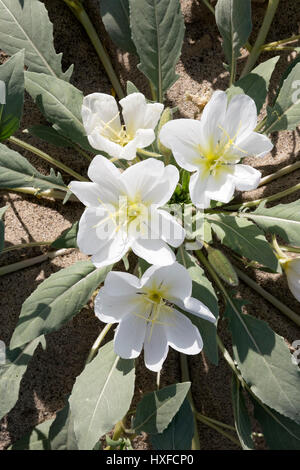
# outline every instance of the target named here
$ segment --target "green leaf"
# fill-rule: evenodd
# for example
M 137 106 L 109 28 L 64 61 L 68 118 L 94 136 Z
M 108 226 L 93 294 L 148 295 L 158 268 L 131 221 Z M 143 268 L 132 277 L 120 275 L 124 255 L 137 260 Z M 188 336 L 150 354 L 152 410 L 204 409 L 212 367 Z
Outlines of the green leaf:
M 268 406 L 299 424 L 300 422 L 300 396 L 299 392 L 300 382 L 300 372 L 297 366 L 292 363 L 290 352 L 283 338 L 278 335 L 263 321 L 241 312 L 241 301 L 236 299 L 230 299 L 227 304 L 225 314 L 229 319 L 229 324 L 232 335 L 234 356 L 243 377 L 246 382 L 254 394 L 264 403 Z
M 226 58 L 230 66 L 240 54 L 240 48 L 246 44 L 252 30 L 251 9 L 251 0 L 218 0 L 215 11 L 216 22 L 223 39 L 223 47 Z
M 126 87 L 126 91 L 127 95 L 134 93 L 140 93 L 140 92 L 136 86 L 130 81 L 127 81 Z
M 100 11 L 103 23 L 108 33 L 115 44 L 120 48 L 127 52 L 134 54 L 136 54 L 136 49 L 131 37 L 130 23 L 129 14 L 129 4 L 128 0 L 114 0 L 113 2 L 110 0 L 100 0 Z
M 259 113 L 266 99 L 269 87 L 270 80 L 275 67 L 280 57 L 281 56 L 276 56 L 260 64 L 255 68 L 248 74 L 236 82 L 227 91 L 228 100 L 231 100 L 233 96 L 243 93 L 251 97 L 255 102 L 257 108 L 257 112 Z
M 213 230 L 222 243 L 240 255 L 256 261 L 268 267 L 275 272 L 278 270 L 278 261 L 263 233 L 257 226 L 247 219 L 219 214 L 207 215 L 207 218 L 211 224 Z
M 79 222 L 75 222 L 71 227 L 62 232 L 62 233 L 50 246 L 56 249 L 67 248 L 77 248 L 77 237 Z
M 300 63 L 297 63 L 284 81 L 277 98 L 273 107 L 268 109 L 267 119 L 264 133 L 268 134 L 276 131 L 287 130 L 295 130 L 300 121 L 300 89 L 299 85 L 300 69 Z
M 37 189 L 37 193 L 42 190 L 53 189 L 51 188 L 57 189 L 66 190 L 67 188 L 62 179 L 60 173 L 55 174 L 53 169 L 50 170 L 50 175 L 46 176 L 37 171 L 28 161 L 28 160 L 16 152 L 4 145 L 0 143 L 0 188 L 4 189 L 6 188 L 33 187 Z
M 152 445 L 155 450 L 191 450 L 192 441 L 194 432 L 194 420 L 192 411 L 189 402 L 186 398 L 178 411 L 167 428 L 161 434 L 151 434 L 150 438 Z
M 62 54 L 56 54 L 53 44 L 53 26 L 49 19 L 47 11 L 43 3 L 37 0 L 24 1 L 22 5 L 20 0 L 0 0 L 0 39 L 1 49 L 5 51 L 8 55 L 13 55 L 21 49 L 25 49 L 25 63 L 30 71 L 48 74 L 53 77 L 58 77 L 69 81 L 73 70 L 73 65 L 64 73 L 61 66 Z
M 139 68 L 152 83 L 157 101 L 163 102 L 164 95 L 169 88 L 174 84 L 178 77 L 175 71 L 176 65 L 180 56 L 183 42 L 185 28 L 179 0 L 129 0 L 130 8 L 130 16 L 132 35 L 140 60 Z
M 8 138 L 15 133 L 15 132 L 19 127 L 23 111 L 24 93 L 24 52 L 20 51 L 3 64 L 0 67 L 0 81 L 4 82 L 5 86 L 5 104 L 0 104 L 0 142 Z
M 0 252 L 3 250 L 4 246 L 4 237 L 5 227 L 4 223 L 2 219 L 6 211 L 9 207 L 10 206 L 5 206 L 1 208 L 0 209 Z
M 300 200 L 287 204 L 280 204 L 271 208 L 266 208 L 264 202 L 253 212 L 245 214 L 246 217 L 251 219 L 265 231 L 278 235 L 283 238 L 286 242 L 297 245 L 300 245 Z
M 212 285 L 205 275 L 196 258 L 191 255 L 184 250 L 180 249 L 177 256 L 177 261 L 181 263 L 188 271 L 193 283 L 193 287 L 192 296 L 201 301 L 209 308 L 217 319 L 219 314 L 218 303 L 218 299 Z M 204 344 L 203 349 L 208 358 L 213 364 L 218 365 L 217 327 L 217 325 L 195 316 L 195 315 L 185 313 L 199 330 L 203 339 Z
M 290 419 L 283 416 L 275 411 L 264 405 L 262 405 L 250 395 L 254 406 L 254 417 L 259 421 L 267 444 L 271 450 L 300 450 L 300 426 Z
M 79 312 L 89 300 L 93 293 L 105 278 L 111 267 L 96 269 L 90 261 L 80 261 L 53 274 L 39 285 L 37 289 L 26 300 L 23 304 L 21 312 L 17 326 L 14 332 L 10 343 L 12 348 L 18 347 L 42 334 L 46 334 L 57 330 Z
M 82 122 L 81 113 L 83 98 L 82 92 L 70 84 L 58 78 L 52 77 L 46 74 L 30 72 L 25 72 L 25 86 L 26 90 L 31 96 L 47 120 L 55 125 L 55 130 L 83 148 L 89 151 L 94 151 L 88 142 Z
M 63 409 L 58 412 L 55 419 L 51 425 L 49 432 L 49 439 L 51 447 L 51 450 L 78 450 L 74 429 L 74 425 L 73 418 L 70 412 L 70 407 L 68 402 L 67 404 Z
M 0 365 L 0 419 L 8 413 L 15 405 L 18 399 L 20 383 L 28 365 L 35 351 L 39 344 L 45 345 L 45 341 L 43 337 L 39 337 L 27 345 L 22 349 L 6 350 L 6 362 L 4 365 Z
M 38 451 L 43 450 L 52 450 L 50 447 L 50 443 L 48 437 L 50 427 L 55 419 L 50 419 L 40 424 L 33 429 L 9 448 L 9 450 L 34 450 Z
M 42 140 L 54 145 L 58 147 L 68 147 L 72 146 L 72 143 L 65 137 L 61 135 L 52 127 L 41 125 L 36 125 L 29 128 L 28 131 L 30 134 Z
M 169 425 L 172 420 L 179 410 L 190 388 L 190 382 L 184 382 L 171 385 L 164 388 L 144 395 L 137 407 L 136 414 L 133 425 L 134 429 L 138 433 L 142 431 L 152 434 L 162 433 Z
M 120 358 L 114 353 L 113 346 L 113 340 L 101 348 L 95 358 L 86 366 L 84 370 L 76 380 L 70 399 L 71 412 L 74 420 L 74 428 L 80 450 L 91 450 L 102 435 L 111 430 L 115 424 L 125 416 L 130 406 L 134 390 L 135 375 L 134 364 L 134 360 L 125 360 Z
M 234 417 L 235 425 L 237 433 L 243 449 L 246 450 L 254 450 L 254 445 L 251 434 L 252 432 L 250 419 L 242 392 L 240 382 L 238 378 L 233 374 L 232 381 L 232 398 Z

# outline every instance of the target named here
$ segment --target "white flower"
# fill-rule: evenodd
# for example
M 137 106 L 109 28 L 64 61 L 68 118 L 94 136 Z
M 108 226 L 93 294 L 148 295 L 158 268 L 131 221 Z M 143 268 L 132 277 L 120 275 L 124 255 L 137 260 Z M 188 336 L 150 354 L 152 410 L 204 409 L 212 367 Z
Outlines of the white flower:
M 131 166 L 122 173 L 117 167 L 106 158 L 99 155 L 94 158 L 89 167 L 88 175 L 92 182 L 71 182 L 69 188 L 87 208 L 80 219 L 77 241 L 80 250 L 84 253 L 92 256 L 92 261 L 97 268 L 118 262 L 127 252 L 131 248 L 136 255 L 143 258 L 151 264 L 166 265 L 173 263 L 176 256 L 167 244 L 177 248 L 184 240 L 185 232 L 181 225 L 167 212 L 159 208 L 167 203 L 173 194 L 179 178 L 179 173 L 176 167 L 172 165 L 165 166 L 162 162 L 151 158 Z
M 101 93 L 94 93 L 85 97 L 83 101 L 82 112 L 82 117 L 83 123 L 90 145 L 94 148 L 103 151 L 116 158 L 130 160 L 135 159 L 137 148 L 145 148 L 152 144 L 155 139 L 155 134 L 154 130 L 158 122 L 163 109 L 163 105 L 159 103 L 155 103 L 147 104 L 144 95 L 140 93 L 133 93 L 119 101 L 123 111 L 124 124 L 121 123 L 120 114 L 117 103 L 113 96 Z
M 95 313 L 100 320 L 106 323 L 119 323 L 114 338 L 114 347 L 116 354 L 123 358 L 136 358 L 144 347 L 144 358 L 146 367 L 153 371 L 159 371 L 168 353 L 169 346 L 178 351 L 188 354 L 197 354 L 202 350 L 203 344 L 199 331 L 192 323 L 189 318 L 175 308 L 177 307 L 212 322 L 216 321 L 215 317 L 203 303 L 196 299 L 191 297 L 192 289 L 192 282 L 187 270 L 176 261 L 174 264 L 165 267 L 151 266 L 144 274 L 141 280 L 129 273 L 117 272 L 111 272 L 107 275 L 104 286 L 100 291 L 95 300 Z
M 244 191 L 254 189 L 258 186 L 261 176 L 259 171 L 249 166 L 237 163 L 246 156 L 263 156 L 271 150 L 273 146 L 270 140 L 264 135 L 254 132 L 257 122 L 257 112 L 255 102 L 248 96 L 241 94 L 234 96 L 228 105 L 226 92 L 216 91 L 205 108 L 200 121 L 189 119 L 180 119 L 171 121 L 164 125 L 160 133 L 159 138 L 163 145 L 171 149 L 179 166 L 191 172 L 195 172 L 190 179 L 190 193 L 192 201 L 197 207 L 209 207 L 211 199 L 225 203 L 229 202 L 233 196 L 235 189 Z
M 285 271 L 287 278 L 289 288 L 296 299 L 300 302 L 300 258 L 292 258 L 294 259 L 289 259 L 283 263 L 283 267 Z

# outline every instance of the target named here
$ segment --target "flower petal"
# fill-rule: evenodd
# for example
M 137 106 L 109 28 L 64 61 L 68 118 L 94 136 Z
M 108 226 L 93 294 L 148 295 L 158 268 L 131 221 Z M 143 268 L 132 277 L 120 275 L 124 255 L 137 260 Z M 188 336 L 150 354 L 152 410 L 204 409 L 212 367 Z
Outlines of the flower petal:
M 232 198 L 234 194 L 235 188 L 234 180 L 232 176 L 233 170 L 233 166 L 223 165 L 218 171 L 215 175 L 210 175 L 207 184 L 206 192 L 208 197 L 213 200 L 219 201 L 225 203 L 229 202 Z
M 117 203 L 120 195 L 124 193 L 124 188 L 121 177 L 122 173 L 120 171 L 115 165 L 102 155 L 97 155 L 92 161 L 89 167 L 88 171 L 88 175 L 90 179 L 98 184 L 101 189 L 101 193 L 99 195 L 100 199 L 105 203 Z M 98 205 L 101 203 L 98 199 Z
M 210 311 L 208 307 L 199 300 L 195 298 L 191 297 L 186 297 L 183 301 L 180 299 L 175 299 L 174 302 L 177 306 L 188 312 L 193 314 L 194 315 L 204 319 L 210 322 L 215 323 L 216 319 L 212 312 Z
M 146 260 L 148 263 L 157 265 L 162 266 L 168 265 L 173 263 L 175 259 L 175 256 L 173 252 L 164 241 L 160 240 L 152 239 L 143 239 L 139 238 L 133 242 L 131 247 L 134 253 L 138 256 Z
M 128 133 L 133 137 L 139 129 L 150 129 L 154 130 L 157 124 L 164 107 L 161 103 L 146 104 L 146 100 L 144 95 L 140 93 L 133 93 L 119 101 L 123 109 L 122 115 L 123 113 L 124 120 L 126 127 Z
M 130 141 L 127 145 L 122 148 L 119 158 L 127 160 L 133 160 L 136 156 L 137 149 L 142 149 L 147 147 L 152 144 L 155 139 L 155 132 L 151 129 L 139 129 L 135 134 L 134 139 Z
M 252 132 L 246 136 L 242 138 L 240 137 L 236 142 L 236 147 L 243 149 L 244 155 L 240 155 L 245 157 L 245 153 L 247 154 L 246 156 L 253 156 L 262 157 L 272 150 L 273 146 L 272 142 L 268 137 L 261 134 L 254 132 Z
M 189 186 L 189 190 L 192 202 L 196 207 L 201 209 L 210 207 L 210 199 L 207 193 L 207 188 L 210 176 L 209 174 L 205 173 L 201 173 L 198 171 L 191 176 Z
M 88 135 L 92 133 L 95 128 L 102 129 L 105 124 L 109 122 L 109 126 L 118 133 L 121 129 L 121 125 L 117 103 L 114 97 L 110 95 L 102 93 L 93 93 L 83 98 L 82 112 L 82 116 L 83 124 Z
M 161 161 L 151 158 L 135 164 L 126 169 L 122 174 L 121 178 L 126 188 L 127 193 L 130 197 L 135 198 L 138 194 L 143 202 L 144 200 L 144 195 L 148 194 L 157 185 L 157 181 L 164 172 L 164 165 Z
M 122 146 L 114 142 L 108 138 L 100 134 L 100 133 L 99 129 L 97 129 L 93 131 L 87 136 L 90 144 L 94 149 L 99 150 L 105 152 L 112 157 L 119 158 L 121 158 L 121 155 L 123 148 Z
M 162 367 L 163 363 L 167 357 L 168 351 L 168 344 L 165 330 L 164 325 L 156 324 L 148 324 L 147 327 L 144 345 L 144 358 L 146 367 L 154 372 L 158 372 Z
M 109 295 L 103 286 L 98 294 L 95 299 L 95 313 L 99 320 L 105 323 L 113 323 L 118 322 L 125 316 L 133 311 L 135 307 L 134 300 L 134 295 L 130 295 L 114 296 Z
M 233 97 L 230 102 L 227 109 L 226 116 L 225 124 L 224 126 L 229 135 L 232 139 L 235 137 L 241 138 L 245 137 L 253 131 L 257 124 L 257 109 L 254 100 L 248 96 L 244 94 L 238 94 Z
M 163 126 L 159 135 L 159 139 L 164 146 L 171 149 L 175 159 L 179 166 L 189 171 L 193 171 L 197 169 L 197 161 L 199 160 L 200 154 L 197 146 L 202 142 L 201 138 L 202 134 L 202 125 L 200 121 L 189 119 L 175 119 L 177 120 L 170 121 Z
M 164 210 L 158 210 L 152 211 L 151 222 L 151 233 L 157 235 L 157 238 L 160 238 L 166 242 L 170 245 L 177 248 L 182 244 L 185 238 L 186 233 L 182 226 L 176 220 L 171 214 Z
M 157 266 L 152 266 L 146 270 L 141 280 L 141 286 L 149 288 L 163 286 L 166 291 L 165 295 L 167 300 L 173 301 L 173 299 L 182 299 L 182 301 L 192 293 L 192 281 L 186 269 L 182 265 L 175 261 L 172 265 L 163 267 Z
M 166 333 L 169 346 L 178 351 L 183 353 L 193 355 L 198 354 L 202 350 L 203 346 L 203 342 L 199 331 L 185 315 L 174 309 L 170 315 L 169 318 L 170 325 L 165 326 Z
M 221 127 L 225 126 L 224 125 L 227 106 L 227 96 L 225 92 L 218 90 L 213 93 L 213 94 L 210 100 L 204 109 L 201 117 L 201 121 L 203 138 L 202 137 L 204 149 L 208 145 L 210 140 L 213 139 L 214 145 L 216 145 L 219 138 L 222 133 Z
M 132 314 L 128 314 L 123 318 L 121 320 L 115 334 L 114 339 L 114 349 L 116 354 L 122 358 L 129 359 L 136 358 L 140 353 L 142 349 L 145 337 L 146 332 L 147 322 L 139 317 Z
M 83 213 L 79 222 L 79 227 L 77 237 L 77 243 L 79 248 L 82 253 L 89 255 L 97 252 L 106 245 L 108 241 L 111 237 L 113 233 L 115 228 L 112 222 L 108 220 L 106 224 L 101 224 L 101 221 L 107 220 L 107 215 L 106 211 L 102 211 L 99 209 L 90 207 L 86 209 Z
M 98 207 L 99 205 L 100 188 L 97 183 L 86 182 L 70 181 L 69 188 L 84 205 L 88 207 Z
M 179 180 L 179 172 L 177 168 L 173 165 L 167 165 L 164 169 L 160 176 L 155 183 L 150 189 L 143 188 L 143 200 L 149 203 L 154 204 L 158 206 L 162 206 L 166 204 L 170 200 L 176 188 L 177 184 Z
M 242 191 L 246 191 L 256 189 L 261 179 L 261 173 L 257 170 L 251 166 L 240 164 L 236 164 L 238 165 L 234 165 L 234 169 L 233 174 L 236 189 Z
M 109 295 L 114 296 L 126 296 L 135 294 L 140 287 L 140 280 L 135 276 L 131 274 L 117 271 L 110 271 L 106 277 L 105 282 L 105 290 Z
M 130 244 L 127 237 L 125 233 L 120 230 L 114 235 L 114 237 L 109 239 L 101 248 L 101 249 L 94 253 L 91 260 L 94 265 L 99 268 L 113 264 L 119 261 L 126 254 L 130 247 Z

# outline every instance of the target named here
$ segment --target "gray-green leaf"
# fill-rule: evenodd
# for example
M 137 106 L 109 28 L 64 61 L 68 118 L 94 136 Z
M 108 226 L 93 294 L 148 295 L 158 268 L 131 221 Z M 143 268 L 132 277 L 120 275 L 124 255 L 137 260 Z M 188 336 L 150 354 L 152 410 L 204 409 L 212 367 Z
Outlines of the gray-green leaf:
M 134 364 L 134 360 L 125 360 L 120 358 L 114 353 L 113 346 L 112 340 L 99 350 L 97 356 L 85 368 L 81 375 L 77 378 L 69 401 L 74 422 L 74 427 L 79 449 L 82 450 L 92 450 L 100 437 L 112 429 L 115 424 L 125 416 L 130 406 L 134 390 L 135 375 Z
M 65 137 L 61 135 L 52 127 L 41 125 L 36 125 L 29 128 L 28 131 L 30 134 L 42 140 L 54 145 L 58 147 L 65 147 L 72 146 L 72 142 Z
M 208 215 L 207 218 L 211 224 L 213 230 L 222 243 L 241 255 L 258 262 L 269 268 L 275 272 L 279 269 L 277 259 L 265 237 L 263 231 L 250 221 L 246 219 L 233 216 L 218 214 L 211 215 Z
M 300 89 L 299 85 L 300 69 L 300 63 L 297 63 L 293 68 L 286 79 L 285 79 L 278 96 L 273 107 L 268 109 L 268 113 L 264 133 L 268 134 L 276 131 L 287 130 L 294 130 L 299 125 L 300 119 Z
M 156 96 L 156 100 L 162 102 L 165 93 L 174 83 L 178 77 L 174 70 L 180 56 L 183 42 L 185 28 L 179 0 L 129 0 L 130 8 L 130 18 L 132 35 L 140 60 L 139 68 L 151 82 Z
M 4 223 L 2 219 L 5 213 L 9 206 L 5 206 L 1 208 L 0 209 L 0 252 L 3 250 L 4 246 L 4 239 L 5 227 Z
M 74 430 L 74 424 L 72 415 L 71 415 L 69 403 L 62 409 L 58 412 L 55 419 L 51 425 L 49 432 L 49 439 L 51 447 L 51 450 L 78 450 L 76 438 Z
M 298 368 L 291 360 L 291 355 L 287 346 L 283 338 L 278 335 L 263 321 L 241 312 L 241 301 L 236 299 L 230 299 L 227 304 L 225 315 L 229 318 L 229 324 L 232 335 L 234 356 L 237 362 L 242 375 L 254 394 L 264 403 L 278 412 L 300 424 L 300 396 L 299 392 L 300 384 L 300 372 Z
M 194 417 L 188 399 L 186 398 L 175 416 L 167 428 L 161 434 L 151 434 L 150 437 L 154 450 L 191 450 L 192 441 L 194 432 Z
M 223 39 L 223 47 L 225 55 L 230 67 L 233 64 L 240 53 L 240 48 L 245 45 L 250 35 L 252 29 L 251 10 L 251 0 L 218 0 L 215 12 L 216 22 Z
M 206 276 L 195 257 L 191 255 L 182 248 L 178 251 L 177 260 L 179 262 L 187 269 L 193 282 L 193 288 L 192 295 L 206 305 L 217 318 L 219 314 L 218 303 L 218 299 L 212 285 Z M 212 323 L 191 314 L 186 314 L 199 330 L 203 339 L 204 347 L 203 345 L 204 352 L 213 364 L 218 365 L 217 327 L 217 324 Z
M 107 31 L 114 43 L 120 48 L 127 52 L 131 53 L 136 54 L 136 49 L 131 37 L 130 21 L 129 16 L 129 4 L 128 0 L 114 0 L 113 2 L 110 0 L 99 0 L 100 5 L 100 9 L 102 20 Z
M 18 347 L 42 334 L 46 334 L 58 329 L 80 311 L 90 298 L 93 293 L 105 278 L 111 267 L 96 269 L 90 261 L 80 261 L 53 274 L 43 282 L 38 287 L 26 300 L 23 305 L 17 326 L 14 332 L 10 343 L 12 348 Z
M 49 19 L 47 11 L 43 3 L 37 0 L 33 0 L 22 2 L 19 0 L 0 0 L 0 39 L 1 49 L 5 51 L 8 55 L 13 55 L 21 49 L 25 49 L 25 63 L 30 71 L 45 73 L 54 77 L 58 77 L 69 81 L 73 70 L 73 65 L 64 73 L 61 66 L 62 54 L 56 54 L 53 44 L 53 26 Z
M 164 388 L 144 395 L 137 407 L 136 414 L 133 425 L 136 432 L 140 432 L 143 431 L 152 434 L 162 433 L 169 425 L 172 420 L 179 410 L 190 388 L 190 382 L 184 382 L 171 385 Z
M 296 423 L 266 406 L 261 404 L 250 395 L 251 398 L 254 405 L 254 415 L 260 424 L 267 444 L 271 450 L 300 450 L 300 426 Z
M 0 142 L 8 138 L 15 133 L 19 126 L 23 111 L 24 93 L 24 51 L 20 51 L 3 64 L 0 67 L 0 81 L 4 82 L 5 86 L 5 103 L 0 105 Z
M 37 193 L 42 190 L 53 189 L 59 189 L 65 191 L 67 188 L 62 179 L 60 173 L 55 174 L 53 169 L 50 170 L 50 175 L 46 176 L 37 171 L 28 161 L 28 160 L 16 152 L 4 145 L 0 143 L 0 188 L 4 189 L 6 188 L 33 187 L 37 189 Z
M 258 113 L 259 113 L 266 99 L 269 87 L 270 80 L 275 67 L 278 61 L 280 56 L 276 56 L 260 64 L 255 68 L 248 74 L 236 82 L 227 90 L 228 99 L 230 100 L 235 95 L 243 93 L 251 97 L 255 102 L 257 109 Z
M 280 204 L 270 208 L 266 208 L 264 203 L 260 204 L 258 208 L 253 212 L 245 214 L 245 217 L 249 218 L 262 228 L 264 231 L 272 233 L 281 237 L 287 242 L 291 244 L 300 245 L 300 200 L 287 204 Z
M 232 400 L 234 416 L 235 425 L 237 433 L 243 449 L 246 450 L 254 450 L 254 445 L 253 440 L 251 434 L 252 432 L 251 427 L 251 423 L 242 392 L 240 382 L 237 377 L 233 373 L 232 382 Z
M 51 245 L 52 247 L 56 249 L 67 248 L 77 248 L 77 237 L 79 222 L 75 222 L 71 227 L 62 232 L 62 233 Z
M 4 365 L 0 365 L 0 419 L 12 409 L 18 400 L 19 388 L 21 381 L 30 360 L 39 344 L 45 345 L 45 339 L 42 337 L 38 337 L 31 342 L 22 349 L 8 350 L 6 352 L 6 362 Z
M 77 88 L 61 79 L 40 73 L 29 72 L 25 72 L 25 87 L 27 91 L 31 96 L 48 121 L 55 124 L 55 129 L 73 142 L 78 144 L 85 149 L 94 151 L 89 144 L 86 135 L 82 122 L 81 115 L 81 111 L 83 99 L 83 94 Z
M 50 443 L 48 437 L 50 427 L 55 419 L 50 419 L 38 425 L 34 428 L 28 433 L 10 447 L 9 450 L 29 450 L 33 451 L 50 450 Z

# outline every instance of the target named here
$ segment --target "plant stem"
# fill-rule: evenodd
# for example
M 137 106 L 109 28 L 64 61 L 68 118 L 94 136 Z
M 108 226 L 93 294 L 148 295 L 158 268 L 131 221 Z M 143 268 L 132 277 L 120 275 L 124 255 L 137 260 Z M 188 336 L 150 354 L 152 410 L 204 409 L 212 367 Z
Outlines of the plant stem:
M 299 247 L 295 247 L 288 245 L 282 246 L 284 245 L 281 245 L 279 246 L 282 251 L 292 252 L 296 253 L 300 253 L 300 249 Z
M 99 58 L 107 74 L 116 93 L 120 99 L 125 96 L 119 80 L 115 72 L 113 67 L 109 56 L 106 50 L 101 42 L 99 37 L 91 21 L 82 4 L 80 0 L 63 0 L 73 13 L 82 25 L 90 39 Z
M 264 127 L 267 120 L 267 117 L 265 117 L 265 118 L 261 120 L 258 124 L 255 129 L 255 132 L 260 132 L 263 127 Z
M 198 432 L 197 419 L 196 421 L 197 414 L 192 395 L 191 390 L 189 390 L 188 395 L 188 399 L 190 403 L 191 407 L 194 417 L 194 434 L 192 442 L 192 450 L 199 450 L 201 449 L 199 436 Z M 181 353 L 180 356 L 181 371 L 182 379 L 183 382 L 188 382 L 190 381 L 190 377 L 188 365 L 187 356 L 186 355 Z
M 266 47 L 262 50 L 265 52 L 272 51 L 293 51 L 297 48 L 296 47 L 288 46 L 274 46 L 272 47 Z
M 262 51 L 262 46 L 264 43 L 266 38 L 272 22 L 278 6 L 280 0 L 269 0 L 268 6 L 265 15 L 264 19 L 257 38 L 241 75 L 241 78 L 247 74 L 251 71 L 260 55 Z
M 298 161 L 285 167 L 277 171 L 270 175 L 268 175 L 262 178 L 260 182 L 258 187 L 263 186 L 274 180 L 279 178 L 294 171 L 298 169 L 300 169 L 300 161 Z
M 300 327 L 300 315 L 298 315 L 292 310 L 259 285 L 238 268 L 237 268 L 235 264 L 235 269 L 237 273 L 239 278 L 259 294 L 273 305 L 286 316 L 296 324 Z
M 106 325 L 101 332 L 94 343 L 89 353 L 86 363 L 87 365 L 90 361 L 91 362 L 102 343 L 105 337 L 113 325 L 112 323 Z
M 198 414 L 196 414 L 196 417 L 199 421 L 215 430 L 219 433 L 225 437 L 230 440 L 239 447 L 241 447 L 241 446 L 240 442 L 228 433 L 223 430 L 223 429 L 206 419 L 206 417 L 202 415 Z
M 202 414 L 197 412 L 197 418 L 198 420 L 198 416 L 220 427 L 222 427 L 226 429 L 228 429 L 232 431 L 236 432 L 236 428 L 234 426 L 228 425 L 215 419 L 208 417 Z
M 295 192 L 300 190 L 300 183 L 298 183 L 298 184 L 292 187 L 278 193 L 274 195 L 267 197 L 239 204 L 232 205 L 223 207 L 227 210 L 233 210 L 245 208 L 250 207 L 255 207 L 259 205 L 260 203 L 264 202 L 269 203 L 267 202 L 272 202 L 294 193 Z
M 48 246 L 52 244 L 54 242 L 52 241 L 41 241 L 39 242 L 33 242 L 21 244 L 19 244 L 4 248 L 1 253 L 7 253 L 7 252 L 25 248 L 27 248 L 39 246 Z
M 273 42 L 265 44 L 261 47 L 262 50 L 266 49 L 264 48 L 275 47 L 284 44 L 285 44 L 296 41 L 300 39 L 300 35 L 295 35 L 288 38 Z
M 8 265 L 0 268 L 0 276 L 20 270 L 34 265 L 39 264 L 49 259 L 53 259 L 58 256 L 64 255 L 68 250 L 69 249 L 60 249 L 60 250 L 49 252 L 45 254 Z
M 13 136 L 11 136 L 8 140 L 12 143 L 26 150 L 27 150 L 43 159 L 53 165 L 59 168 L 65 172 L 76 178 L 77 180 L 82 181 L 88 181 L 88 180 L 67 166 L 52 157 L 39 149 Z
M 67 188 L 61 187 L 61 190 L 59 191 L 52 189 L 47 190 L 39 192 L 36 188 L 30 187 L 24 188 L 26 187 L 22 188 L 1 188 L 1 190 L 6 191 L 32 195 L 38 198 L 43 198 L 47 199 L 52 198 L 60 200 L 64 200 L 66 196 Z M 72 194 L 69 199 L 71 201 L 75 202 L 79 202 L 75 195 Z

